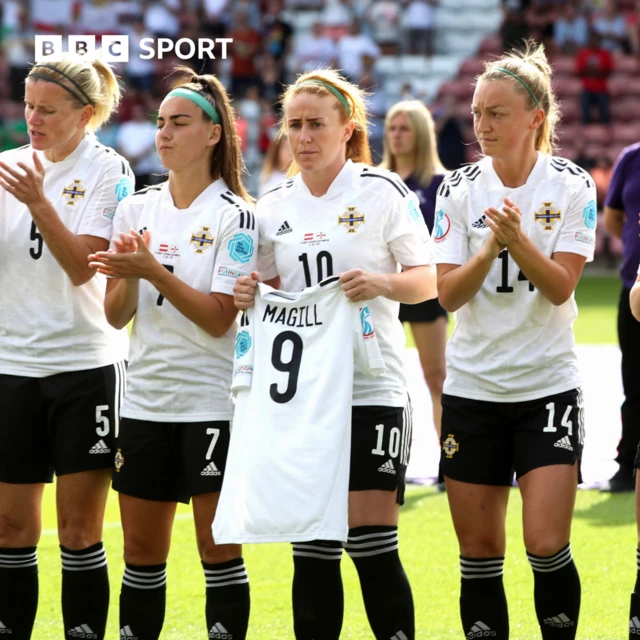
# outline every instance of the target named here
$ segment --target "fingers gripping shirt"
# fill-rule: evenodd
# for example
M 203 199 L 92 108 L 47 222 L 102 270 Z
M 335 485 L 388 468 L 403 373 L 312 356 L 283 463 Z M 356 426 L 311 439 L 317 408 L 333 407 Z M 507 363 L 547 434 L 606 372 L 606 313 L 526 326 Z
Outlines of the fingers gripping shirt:
M 0 189 L 0 298 L 0 373 L 25 376 L 41 377 L 67 371 L 74 371 L 100 367 L 122 360 L 126 356 L 127 338 L 126 330 L 117 331 L 108 325 L 103 308 L 106 277 L 97 274 L 82 286 L 76 287 L 48 249 L 27 207 L 4 190 Z M 113 150 L 99 143 L 94 135 L 87 135 L 67 158 L 59 162 L 50 162 L 38 151 L 45 170 L 44 192 L 64 225 L 74 234 L 110 239 L 117 204 L 133 190 L 133 174 L 127 161 Z M 14 169 L 19 161 L 33 167 L 33 147 L 27 146 L 3 153 L 0 159 Z
M 229 398 L 236 324 L 222 337 L 214 338 L 185 317 L 146 280 L 140 280 L 137 310 L 132 328 L 127 388 L 121 413 L 124 417 L 163 422 L 190 422 L 229 420 L 232 414 Z M 150 231 L 150 248 L 155 258 L 183 282 L 203 293 L 219 293 L 232 296 L 235 279 L 256 269 L 258 231 L 255 217 L 248 204 L 231 192 L 223 180 L 219 179 L 202 192 L 188 209 L 176 209 L 166 183 L 142 190 L 123 202 L 118 208 L 114 224 L 114 232 Z
M 348 161 L 323 197 L 313 196 L 298 174 L 258 200 L 256 212 L 260 228 L 258 269 L 265 281 L 279 275 L 282 290 L 299 291 L 316 284 L 324 278 L 358 268 L 375 273 L 397 273 L 401 265 L 416 266 L 430 264 L 429 233 L 420 211 L 418 199 L 395 173 Z M 372 381 L 356 368 L 353 401 L 354 405 L 404 406 L 406 394 L 403 365 L 405 338 L 402 326 L 398 319 L 399 303 L 380 297 L 368 302 L 376 327 L 379 345 L 386 365 L 385 373 Z
M 351 399 L 355 362 L 364 374 L 374 376 L 384 371 L 384 364 L 377 342 L 373 319 L 366 304 L 349 302 L 335 277 L 299 293 L 285 293 L 260 284 L 254 307 L 243 316 L 235 347 L 233 390 L 237 397 L 230 447 L 222 492 L 214 524 L 214 537 L 218 543 L 292 541 L 322 539 L 347 540 L 347 505 L 350 455 Z
M 447 377 L 444 388 L 445 393 L 478 400 L 514 402 L 542 397 L 578 387 L 580 382 L 573 345 L 572 325 L 578 313 L 573 295 L 563 305 L 555 306 L 530 283 L 505 249 L 495 261 L 479 292 L 455 314 L 456 329 L 447 346 Z M 574 164 L 564 159 L 540 154 L 525 185 L 515 189 L 504 187 L 488 158 L 453 173 L 442 183 L 437 197 L 433 239 L 435 264 L 463 265 L 487 242 L 490 232 L 483 210 L 489 207 L 502 208 L 505 196 L 514 201 L 522 213 L 522 230 L 547 258 L 558 252 L 573 253 L 593 260 L 596 220 L 595 187 L 589 175 Z

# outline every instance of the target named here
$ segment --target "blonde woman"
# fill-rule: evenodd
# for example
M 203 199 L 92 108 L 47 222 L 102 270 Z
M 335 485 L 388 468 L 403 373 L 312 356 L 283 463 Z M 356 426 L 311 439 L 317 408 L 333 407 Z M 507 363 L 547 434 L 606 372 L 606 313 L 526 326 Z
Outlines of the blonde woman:
M 260 188 L 259 195 L 262 196 L 279 185 L 286 179 L 288 169 L 291 164 L 292 158 L 288 143 L 286 137 L 282 135 L 277 135 L 271 142 L 266 153 L 260 178 Z
M 391 107 L 386 116 L 382 167 L 398 174 L 409 188 L 418 196 L 421 212 L 431 234 L 433 230 L 436 194 L 446 174 L 438 155 L 434 122 L 430 113 L 423 103 L 417 100 L 399 102 Z M 446 373 L 445 350 L 447 334 L 447 312 L 435 298 L 415 305 L 400 304 L 400 321 L 409 323 L 419 356 L 424 376 L 431 396 L 434 424 L 439 439 L 441 430 L 441 396 Z

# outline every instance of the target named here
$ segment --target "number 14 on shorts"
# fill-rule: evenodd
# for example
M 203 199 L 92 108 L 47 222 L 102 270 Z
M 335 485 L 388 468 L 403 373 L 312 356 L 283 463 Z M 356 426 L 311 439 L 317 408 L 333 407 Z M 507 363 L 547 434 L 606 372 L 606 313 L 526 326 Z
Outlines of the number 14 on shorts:
M 555 402 L 551 402 L 546 405 L 548 413 L 548 421 L 546 426 L 544 427 L 543 432 L 557 432 L 557 428 L 554 424 L 555 410 Z M 567 428 L 569 436 L 573 435 L 572 426 L 572 422 L 569 417 L 573 408 L 573 405 L 568 405 L 561 420 L 560 426 Z

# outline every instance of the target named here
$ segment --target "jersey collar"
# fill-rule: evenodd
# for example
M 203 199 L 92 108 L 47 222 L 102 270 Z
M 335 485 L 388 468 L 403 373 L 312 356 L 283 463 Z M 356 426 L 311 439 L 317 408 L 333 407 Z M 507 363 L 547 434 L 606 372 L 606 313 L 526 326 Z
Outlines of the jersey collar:
M 69 164 L 74 164 L 77 159 L 83 154 L 91 142 L 96 142 L 96 138 L 91 134 L 87 133 L 72 153 L 62 160 L 58 162 L 52 162 L 45 157 L 44 152 L 38 151 L 38 156 L 41 161 L 44 168 L 53 167 L 63 167 Z
M 544 174 L 546 166 L 546 159 L 550 157 L 538 151 L 538 156 L 535 164 L 524 185 L 517 187 L 517 189 L 534 184 L 544 177 Z M 493 167 L 493 163 L 491 157 L 485 157 L 481 162 L 486 163 L 486 168 L 490 183 L 494 184 L 498 184 L 504 187 L 504 185 Z
M 325 194 L 317 199 L 324 198 L 342 191 L 353 187 L 355 179 L 359 173 L 358 168 L 349 158 L 345 163 Z M 306 193 L 313 197 L 309 189 L 302 179 L 301 172 L 294 177 L 294 190 L 302 193 Z
M 176 209 L 172 196 L 169 189 L 169 184 L 168 180 L 162 183 L 162 197 L 166 204 L 177 211 L 188 211 L 204 205 L 211 206 L 211 200 L 216 196 L 228 190 L 228 187 L 223 178 L 219 178 L 210 184 L 204 191 L 200 193 L 190 206 L 186 209 Z

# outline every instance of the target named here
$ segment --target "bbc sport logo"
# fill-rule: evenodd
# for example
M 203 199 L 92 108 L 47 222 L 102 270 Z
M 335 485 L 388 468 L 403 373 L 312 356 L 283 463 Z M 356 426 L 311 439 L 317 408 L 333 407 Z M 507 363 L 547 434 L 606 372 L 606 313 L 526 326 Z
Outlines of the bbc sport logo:
M 103 61 L 112 63 L 129 62 L 129 35 L 102 35 L 101 46 L 97 48 L 95 35 L 68 35 L 65 48 L 62 35 L 35 35 L 35 45 L 34 58 L 37 63 L 42 62 L 49 56 L 67 51 L 90 57 L 100 56 Z M 179 58 L 185 60 L 195 58 L 201 60 L 205 58 L 214 59 L 227 59 L 228 45 L 234 41 L 230 38 L 201 38 L 194 40 L 187 38 L 181 38 L 175 41 L 169 38 L 142 38 L 139 43 L 140 51 L 140 59 L 163 59 L 165 55 L 173 52 Z

